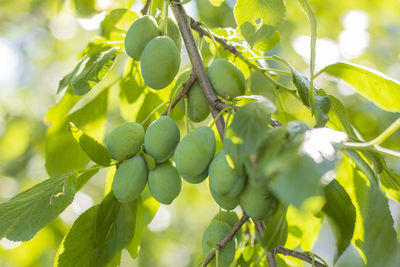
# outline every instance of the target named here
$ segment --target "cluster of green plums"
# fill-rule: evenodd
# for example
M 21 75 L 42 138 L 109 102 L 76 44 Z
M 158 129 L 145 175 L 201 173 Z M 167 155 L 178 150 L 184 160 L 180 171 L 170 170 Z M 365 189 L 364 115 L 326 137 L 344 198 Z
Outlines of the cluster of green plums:
M 268 190 L 262 187 L 254 186 L 247 182 L 247 178 L 245 170 L 239 171 L 230 165 L 223 149 L 215 157 L 216 143 L 214 132 L 211 128 L 204 126 L 199 127 L 191 131 L 181 140 L 179 129 L 174 121 L 169 116 L 163 116 L 151 123 L 146 132 L 141 124 L 134 122 L 126 122 L 113 129 L 107 138 L 106 144 L 113 158 L 121 163 L 117 169 L 113 183 L 113 191 L 119 202 L 128 202 L 136 200 L 140 195 L 148 182 L 150 192 L 160 203 L 169 204 L 177 197 L 181 189 L 181 177 L 188 182 L 194 184 L 202 183 L 208 176 L 211 195 L 219 206 L 227 210 L 232 210 L 240 204 L 242 208 L 250 217 L 260 220 L 264 218 L 271 209 L 274 201 Z M 173 156 L 174 165 L 169 159 Z
M 180 139 L 180 133 L 178 128 L 174 121 L 166 116 L 164 116 L 150 124 L 146 132 L 141 124 L 134 122 L 126 122 L 113 129 L 107 138 L 106 144 L 113 158 L 121 163 L 117 169 L 112 185 L 113 193 L 118 200 L 123 203 L 134 201 L 139 198 L 147 183 L 152 196 L 161 203 L 166 204 L 170 204 L 180 193 L 182 181 L 178 172 L 169 159 L 173 154 Z M 142 146 L 146 152 L 143 152 Z
M 155 89 L 163 89 L 172 83 L 179 70 L 180 64 L 180 53 L 182 45 L 182 39 L 180 35 L 178 25 L 169 17 L 158 26 L 154 17 L 147 15 L 136 20 L 130 27 L 127 32 L 125 39 L 125 52 L 133 59 L 140 62 L 142 78 L 148 87 Z M 208 75 L 211 82 L 216 93 L 225 99 L 230 100 L 245 93 L 246 82 L 243 73 L 232 63 L 225 59 L 217 59 L 212 62 L 208 69 Z M 205 119 L 209 113 L 208 104 L 201 91 L 200 85 L 196 82 L 191 89 L 188 98 L 189 104 L 188 106 L 190 119 L 195 122 L 198 122 Z M 178 85 L 188 79 L 190 75 L 190 71 L 184 71 L 177 80 Z M 160 30 L 165 28 L 167 31 Z M 164 28 L 165 22 L 167 26 Z

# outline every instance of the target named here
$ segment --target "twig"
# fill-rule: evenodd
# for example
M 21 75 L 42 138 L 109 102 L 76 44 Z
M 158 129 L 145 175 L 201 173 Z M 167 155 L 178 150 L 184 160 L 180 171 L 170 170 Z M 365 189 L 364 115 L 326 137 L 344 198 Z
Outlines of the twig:
M 219 250 L 221 250 L 226 244 L 232 240 L 234 236 L 239 230 L 242 226 L 249 218 L 247 214 L 245 212 L 242 217 L 234 226 L 231 231 L 221 242 L 216 245 L 216 249 Z M 204 261 L 203 267 L 207 266 L 210 262 L 215 256 L 215 251 L 212 251 L 206 258 L 205 263 Z
M 253 220 L 256 230 L 258 233 L 260 237 L 261 240 L 264 234 L 264 226 L 262 222 L 257 220 Z
M 276 254 L 278 253 L 287 256 L 291 256 L 302 260 L 307 262 L 311 264 L 314 262 L 314 266 L 319 267 L 327 267 L 326 265 L 314 260 L 305 252 L 300 252 L 282 247 L 280 245 L 270 252 L 274 253 L 272 254 Z
M 151 0 L 147 0 L 142 10 L 141 9 L 141 14 L 144 15 L 146 15 L 148 12 L 151 2 Z
M 268 252 L 267 256 L 267 260 L 270 267 L 278 267 L 277 260 L 276 262 L 275 254 L 272 252 Z
M 179 101 L 186 95 L 187 95 L 190 89 L 195 82 L 196 80 L 196 75 L 192 72 L 188 80 L 182 83 L 183 88 L 174 98 L 171 103 L 168 107 L 162 114 L 163 115 L 167 115 L 169 109 L 171 109 L 172 110 Z
M 223 103 L 215 94 L 206 72 L 205 67 L 196 44 L 190 27 L 187 20 L 187 15 L 181 4 L 175 4 L 171 3 L 171 8 L 173 12 L 177 22 L 188 53 L 190 59 L 192 64 L 192 68 L 197 77 L 197 79 L 210 107 L 211 113 L 214 118 L 219 114 L 219 106 Z M 223 139 L 225 123 L 223 118 L 221 117 L 217 120 L 216 125 L 221 139 Z

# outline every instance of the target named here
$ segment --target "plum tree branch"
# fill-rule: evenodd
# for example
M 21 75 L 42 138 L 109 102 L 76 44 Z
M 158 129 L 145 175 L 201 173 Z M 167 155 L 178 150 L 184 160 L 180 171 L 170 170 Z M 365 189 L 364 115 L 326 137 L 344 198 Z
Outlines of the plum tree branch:
M 141 11 L 142 16 L 143 15 L 146 15 L 148 12 L 151 2 L 151 0 L 146 0 L 146 2 L 144 6 Z
M 189 78 L 189 79 L 182 83 L 183 89 L 176 95 L 167 108 L 162 114 L 163 115 L 167 115 L 168 111 L 169 110 L 171 109 L 172 110 L 181 99 L 187 95 L 190 89 L 197 79 L 195 74 L 192 72 Z
M 226 244 L 232 240 L 234 236 L 239 230 L 242 226 L 249 218 L 249 216 L 245 213 L 244 213 L 241 219 L 235 224 L 230 232 L 221 242 L 216 245 L 216 249 L 219 250 L 223 248 Z M 215 251 L 211 251 L 207 256 L 205 261 L 203 265 L 203 267 L 207 266 L 215 256 Z
M 239 58 L 249 66 L 250 68 L 255 69 L 263 73 L 268 80 L 278 89 L 282 89 L 296 96 L 295 94 L 297 90 L 289 88 L 282 84 L 277 81 L 270 76 L 265 69 L 253 63 L 248 59 L 244 56 L 241 53 L 236 47 L 227 43 L 224 38 L 220 37 L 216 35 L 214 33 L 212 37 L 211 37 L 210 33 L 205 29 L 201 27 L 201 22 L 197 21 L 192 18 L 188 16 L 188 20 L 190 21 L 191 28 L 197 32 L 201 36 L 206 36 L 210 38 L 214 37 L 215 41 L 217 42 L 226 50 L 230 52 Z
M 315 260 L 306 252 L 300 252 L 282 247 L 280 245 L 270 252 L 273 252 L 273 254 L 279 254 L 277 253 L 287 256 L 291 256 L 307 262 L 311 264 L 314 263 L 314 266 L 319 267 L 326 267 L 326 265 Z
M 187 15 L 182 5 L 178 4 L 171 3 L 171 8 L 178 24 L 178 26 L 185 44 L 192 66 L 193 71 L 196 75 L 200 86 L 205 96 L 210 107 L 211 113 L 214 118 L 218 115 L 220 110 L 222 110 L 221 105 L 226 106 L 214 93 L 213 88 L 206 72 L 204 64 L 197 46 L 195 42 L 194 37 L 187 19 Z M 221 139 L 223 139 L 224 133 L 225 123 L 223 117 L 219 117 L 216 122 L 216 125 Z

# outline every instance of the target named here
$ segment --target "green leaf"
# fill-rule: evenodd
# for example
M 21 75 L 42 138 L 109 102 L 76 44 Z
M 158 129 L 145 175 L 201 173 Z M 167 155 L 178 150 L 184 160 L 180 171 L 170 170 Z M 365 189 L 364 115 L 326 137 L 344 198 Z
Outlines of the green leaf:
M 265 53 L 271 50 L 277 45 L 280 43 L 280 36 L 277 30 L 268 38 L 256 43 L 254 46 L 254 48 L 259 50 Z M 268 82 L 270 82 L 269 80 Z
M 85 58 L 81 59 L 71 73 L 68 74 L 63 77 L 59 82 L 58 89 L 57 88 L 57 93 L 61 92 L 64 89 L 70 85 L 71 81 L 75 76 L 79 70 L 81 65 L 83 62 Z
M 56 266 L 60 267 L 91 266 L 106 266 L 116 258 L 124 247 L 128 245 L 134 234 L 136 226 L 137 201 L 129 203 L 119 203 L 111 191 L 99 205 L 94 206 L 81 215 L 75 222 L 61 244 L 60 252 L 56 260 Z
M 235 165 L 240 166 L 243 161 L 244 161 L 245 157 L 250 156 L 255 153 L 259 144 L 263 138 L 266 132 L 269 128 L 268 124 L 270 121 L 271 115 L 276 109 L 274 105 L 267 99 L 259 96 L 261 101 L 251 102 L 241 107 L 236 113 L 230 126 L 226 131 L 224 141 L 224 147 L 226 154 L 231 157 Z
M 142 235 L 144 227 L 144 211 L 143 202 L 141 198 L 140 197 L 137 201 L 137 209 L 136 218 L 135 229 L 134 234 L 132 239 L 126 247 L 131 257 L 134 259 L 137 257 L 140 249 L 141 239 L 142 241 Z
M 272 26 L 264 24 L 256 28 L 253 24 L 249 22 L 244 23 L 240 25 L 240 30 L 242 34 L 250 45 L 252 47 L 257 43 L 268 39 L 273 34 L 275 29 Z
M 319 72 L 319 74 L 324 72 L 328 74 L 344 80 L 358 92 L 384 110 L 395 112 L 400 112 L 400 82 L 391 78 L 380 72 L 361 66 L 354 64 L 341 62 L 327 66 Z
M 136 13 L 131 11 L 127 9 L 122 8 L 120 9 L 115 9 L 110 12 L 103 20 L 100 25 L 100 35 L 103 36 L 109 40 L 114 40 L 112 41 L 121 40 L 125 40 L 125 34 L 134 21 L 140 17 Z
M 52 177 L 17 195 L 6 202 L 0 204 L 0 239 L 4 237 L 14 241 L 26 241 L 30 239 L 40 230 L 48 224 L 60 214 L 73 200 L 76 190 L 75 180 L 77 176 L 77 172 Z
M 283 246 L 287 240 L 288 232 L 288 224 L 286 219 L 287 207 L 280 203 L 276 210 L 269 218 L 266 222 L 266 226 L 262 240 L 262 244 L 266 251 L 270 251 L 278 246 Z
M 107 110 L 108 90 L 104 90 L 94 99 L 83 107 L 64 118 L 60 117 L 48 130 L 46 134 L 46 170 L 51 176 L 85 168 L 90 159 L 75 140 L 72 134 L 69 130 L 69 122 L 73 122 L 78 128 L 85 129 L 87 134 L 99 140 L 102 140 L 104 135 L 104 123 Z
M 148 91 L 145 96 L 145 98 L 137 114 L 135 121 L 142 122 L 148 117 L 153 110 L 163 102 L 162 100 L 157 93 L 153 93 L 152 91 Z M 150 125 L 150 123 L 156 119 L 160 115 L 163 110 L 158 110 L 157 112 L 153 113 L 150 117 L 144 124 L 142 123 L 143 127 L 146 128 Z
M 356 211 L 354 206 L 349 196 L 342 186 L 335 180 L 332 180 L 324 189 L 326 202 L 323 211 L 326 215 L 335 235 L 336 241 L 337 250 L 334 259 L 334 264 L 350 244 L 354 232 L 356 219 Z
M 355 133 L 351 123 L 350 117 L 347 111 L 341 101 L 337 98 L 331 95 L 329 95 L 330 100 L 331 104 L 331 108 L 329 114 L 330 122 L 334 125 L 336 130 L 341 130 L 345 131 L 348 136 L 355 139 L 358 139 Z
M 237 24 L 240 26 L 245 23 L 248 22 L 256 26 L 262 24 L 271 26 L 276 29 L 285 17 L 285 6 L 283 0 L 238 0 L 234 8 L 234 13 Z
M 394 222 L 390 212 L 388 202 L 386 197 L 376 184 L 377 183 L 371 182 L 369 193 L 367 209 L 362 212 L 364 228 L 364 240 L 361 247 L 366 257 L 368 266 L 400 266 L 400 256 L 396 232 L 393 226 Z
M 223 0 L 208 0 L 211 4 L 218 7 L 219 6 L 225 1 Z
M 100 82 L 110 69 L 115 60 L 116 56 L 116 50 L 111 48 L 110 50 L 101 52 L 92 56 L 86 64 L 82 71 L 79 74 L 72 78 L 71 83 L 73 90 L 76 95 L 83 95 L 87 93 L 96 85 Z
M 330 109 L 331 104 L 330 99 L 327 95 L 323 90 L 318 88 L 314 84 L 314 106 L 316 121 L 316 127 L 323 127 L 329 119 L 327 115 Z M 296 71 L 293 67 L 289 65 L 292 71 L 293 82 L 297 89 L 299 94 L 300 98 L 305 106 L 311 109 L 309 100 L 310 90 L 310 82 L 309 78 L 302 74 Z
M 78 96 L 73 93 L 72 87 L 68 87 L 68 88 L 64 95 L 60 100 L 60 101 L 50 108 L 47 113 L 45 117 L 45 120 L 51 123 L 55 123 L 59 122 L 60 118 L 62 118 L 66 116 L 71 109 L 82 97 L 83 96 Z
M 111 156 L 110 151 L 96 140 L 88 135 L 84 133 L 79 129 L 70 121 L 70 129 L 74 138 L 80 145 L 83 151 L 88 155 L 91 160 L 100 165 L 105 166 L 109 166 L 111 162 Z
M 73 0 L 74 5 L 77 12 L 78 16 L 85 17 L 90 17 L 97 13 L 98 12 L 96 9 L 96 0 Z
M 386 167 L 380 174 L 379 177 L 380 179 L 380 183 L 384 191 L 386 191 L 387 195 L 391 198 L 395 200 L 400 203 L 400 175 L 390 170 Z

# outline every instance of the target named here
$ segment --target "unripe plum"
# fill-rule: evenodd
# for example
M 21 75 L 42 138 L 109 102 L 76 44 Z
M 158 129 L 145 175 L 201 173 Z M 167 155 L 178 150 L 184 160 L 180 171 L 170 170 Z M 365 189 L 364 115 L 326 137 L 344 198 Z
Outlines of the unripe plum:
M 147 129 L 144 138 L 144 145 L 146 152 L 154 158 L 157 163 L 161 163 L 169 159 L 173 154 L 175 149 L 179 142 L 180 138 L 180 134 L 179 129 L 174 121 L 170 117 L 166 116 L 162 116 L 157 120 L 152 123 Z
M 209 185 L 212 190 L 216 193 L 220 195 L 228 195 L 228 197 L 233 198 L 237 197 L 240 194 L 244 187 L 246 179 L 244 175 L 231 167 L 228 163 L 226 159 L 224 151 L 220 151 L 215 157 L 212 161 L 209 168 Z
M 127 32 L 125 39 L 125 48 L 126 52 L 129 56 L 135 60 L 139 61 L 144 48 L 148 42 L 160 35 L 157 24 L 153 17 L 146 15 L 136 20 L 130 27 Z
M 146 164 L 143 158 L 139 156 L 135 156 L 121 164 L 117 170 L 114 178 L 112 186 L 113 192 L 115 196 L 119 202 L 124 203 L 131 202 L 135 200 L 140 196 L 146 185 L 148 172 Z
M 245 78 L 242 72 L 231 62 L 225 59 L 215 59 L 209 68 L 208 75 L 215 91 L 221 96 L 226 99 L 231 100 L 236 97 L 244 94 L 245 92 L 246 83 Z
M 274 202 L 273 197 L 265 188 L 261 187 L 257 187 L 253 186 L 248 183 L 243 191 L 240 195 L 240 204 L 243 210 L 252 218 L 258 220 L 262 220 L 270 212 L 273 207 Z
M 146 85 L 154 89 L 161 89 L 166 87 L 172 82 L 176 75 L 179 69 L 180 65 L 180 53 L 177 47 L 172 39 L 166 36 L 160 36 L 150 41 L 145 47 L 142 54 L 141 59 L 141 72 Z
M 113 129 L 110 133 L 107 138 L 106 143 L 107 148 L 110 150 L 111 155 L 115 160 L 120 161 L 126 159 L 135 155 L 140 149 L 144 141 L 144 129 L 142 125 L 138 123 L 134 122 L 126 122 Z
M 149 172 L 148 183 L 150 192 L 154 198 L 158 201 L 163 204 L 171 204 L 174 199 L 179 195 L 181 188 L 182 183 L 178 172 L 175 167 L 170 164 L 172 163 L 168 161 L 156 166 L 156 168 Z
M 190 131 L 180 142 L 175 150 L 174 159 L 179 173 L 185 180 L 191 183 L 199 183 L 207 177 L 208 167 L 215 153 L 216 148 L 216 144 L 214 132 L 209 127 L 203 126 Z
M 210 224 L 206 229 L 203 235 L 202 240 L 202 246 L 203 254 L 206 255 L 221 241 L 228 235 L 231 229 L 229 225 L 226 222 L 218 220 L 212 220 Z M 235 253 L 235 246 L 234 242 L 230 241 L 219 251 L 218 264 L 219 267 L 226 267 L 230 265 L 234 259 Z M 216 257 L 214 257 L 209 264 L 212 266 L 216 266 Z

